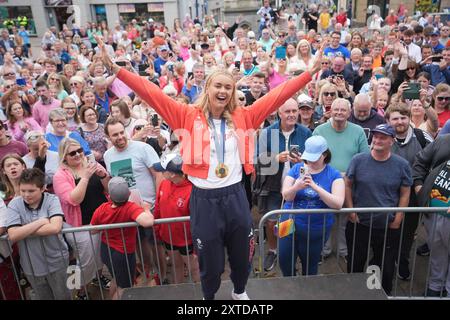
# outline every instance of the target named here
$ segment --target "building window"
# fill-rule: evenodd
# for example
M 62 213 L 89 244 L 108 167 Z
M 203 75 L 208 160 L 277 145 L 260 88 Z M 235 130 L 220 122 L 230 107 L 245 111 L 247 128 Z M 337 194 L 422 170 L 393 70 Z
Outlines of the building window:
M 164 22 L 164 13 L 163 2 L 159 3 L 152 3 L 130 4 L 119 4 L 118 9 L 121 22 L 123 24 L 130 22 L 135 19 L 140 23 L 151 18 L 157 22 Z
M 105 5 L 94 5 L 94 12 L 95 20 L 97 23 L 101 23 L 103 21 L 107 22 L 107 18 Z
M 18 28 L 23 25 L 30 35 L 36 35 L 36 31 L 35 22 L 33 16 L 32 11 L 30 6 L 0 6 L 0 28 L 6 28 L 11 31 L 12 27 L 14 26 Z

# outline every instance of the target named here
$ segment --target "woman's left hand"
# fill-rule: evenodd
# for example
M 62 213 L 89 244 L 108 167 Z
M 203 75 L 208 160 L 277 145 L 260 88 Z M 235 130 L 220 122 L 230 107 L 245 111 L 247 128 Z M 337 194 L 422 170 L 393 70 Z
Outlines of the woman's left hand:
M 106 177 L 104 176 L 108 175 L 108 173 L 104 167 L 98 163 L 96 163 L 96 169 L 95 174 L 100 177 Z

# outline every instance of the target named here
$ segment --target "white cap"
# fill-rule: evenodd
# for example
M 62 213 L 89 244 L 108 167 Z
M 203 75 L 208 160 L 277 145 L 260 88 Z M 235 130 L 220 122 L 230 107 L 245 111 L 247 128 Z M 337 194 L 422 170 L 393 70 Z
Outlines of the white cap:
M 253 31 L 249 31 L 247 34 L 247 37 L 250 38 L 255 38 L 256 37 L 254 32 Z
M 149 17 L 148 22 L 154 22 L 154 21 L 151 17 L 150 19 Z

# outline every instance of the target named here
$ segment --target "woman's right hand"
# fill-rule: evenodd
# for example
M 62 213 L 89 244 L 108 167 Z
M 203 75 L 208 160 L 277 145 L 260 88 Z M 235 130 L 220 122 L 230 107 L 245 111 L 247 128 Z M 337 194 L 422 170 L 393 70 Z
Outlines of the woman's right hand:
M 79 173 L 80 177 L 89 180 L 94 173 L 96 172 L 97 168 L 97 167 L 96 163 L 88 163 L 87 166 L 83 167 L 83 168 Z
M 303 176 L 302 176 L 298 178 L 297 178 L 293 185 L 296 189 L 297 191 L 302 190 L 308 187 L 308 186 Z
M 408 87 L 408 83 L 409 82 L 405 81 L 399 86 L 397 93 L 399 98 L 400 98 L 400 100 L 403 95 L 403 91 L 407 89 Z

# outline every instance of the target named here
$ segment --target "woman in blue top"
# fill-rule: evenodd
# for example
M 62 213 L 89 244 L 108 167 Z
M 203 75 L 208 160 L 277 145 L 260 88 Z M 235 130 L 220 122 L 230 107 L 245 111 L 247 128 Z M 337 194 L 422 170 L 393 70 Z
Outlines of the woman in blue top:
M 331 154 L 328 148 L 326 140 L 321 136 L 313 136 L 305 141 L 305 150 L 301 158 L 305 163 L 298 163 L 291 168 L 283 183 L 282 194 L 285 200 L 284 209 L 320 209 L 324 208 L 341 209 L 343 205 L 345 196 L 345 187 L 343 178 L 339 172 L 328 164 L 331 159 Z M 295 220 L 295 233 L 280 239 L 279 244 L 279 255 L 280 267 L 284 276 L 295 276 L 295 260 L 300 256 L 303 275 L 315 275 L 318 271 L 318 265 L 323 244 L 327 241 L 334 221 L 334 214 L 301 214 L 293 216 Z M 281 215 L 281 221 L 287 220 L 289 215 Z

